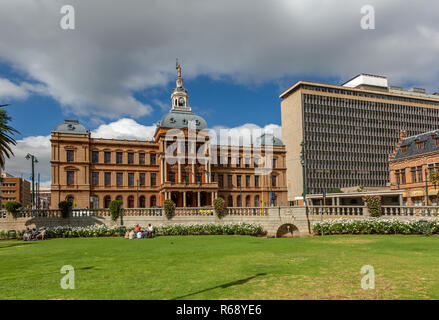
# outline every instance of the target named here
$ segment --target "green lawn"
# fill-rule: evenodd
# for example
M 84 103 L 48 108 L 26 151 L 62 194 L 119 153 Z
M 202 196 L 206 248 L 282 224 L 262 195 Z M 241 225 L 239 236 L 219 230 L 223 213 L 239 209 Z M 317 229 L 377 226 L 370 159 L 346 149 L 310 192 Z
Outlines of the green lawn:
M 439 299 L 439 237 L 405 236 L 347 236 L 317 237 L 294 239 L 271 239 L 240 236 L 188 236 L 184 237 L 159 237 L 154 239 L 130 240 L 119 238 L 99 238 L 53 239 L 40 242 L 0 241 L 0 299 Z M 375 269 L 376 277 L 375 290 L 364 291 L 360 285 L 361 277 L 360 270 L 363 265 L 372 265 Z M 76 275 L 74 290 L 63 290 L 60 286 L 61 275 L 60 270 L 63 265 L 73 265 Z

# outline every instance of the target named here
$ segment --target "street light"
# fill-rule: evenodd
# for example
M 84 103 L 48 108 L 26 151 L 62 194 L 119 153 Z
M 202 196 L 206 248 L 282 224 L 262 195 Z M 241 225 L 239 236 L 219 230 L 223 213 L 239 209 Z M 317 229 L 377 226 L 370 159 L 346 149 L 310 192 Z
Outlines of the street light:
M 32 204 L 32 209 L 34 209 L 35 201 L 35 191 L 34 187 L 35 183 L 34 170 L 35 163 L 39 163 L 38 162 L 37 158 L 33 155 L 29 153 L 28 153 L 25 158 L 27 160 L 31 160 L 32 174 Z

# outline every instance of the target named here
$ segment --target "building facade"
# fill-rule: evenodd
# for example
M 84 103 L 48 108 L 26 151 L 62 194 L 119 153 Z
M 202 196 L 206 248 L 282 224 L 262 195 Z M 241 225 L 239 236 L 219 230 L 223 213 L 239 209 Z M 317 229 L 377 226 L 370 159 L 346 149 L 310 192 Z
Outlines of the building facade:
M 8 174 L 3 172 L 1 176 L 2 176 L 1 192 L 2 196 L 1 203 L 2 207 L 4 207 L 5 203 L 11 201 L 15 201 L 21 203 L 23 207 L 29 207 L 31 204 L 31 193 L 30 182 L 21 178 L 12 176 Z
M 388 86 L 387 78 L 362 74 L 340 86 L 300 81 L 280 95 L 282 116 L 282 134 L 287 152 L 287 174 L 288 200 L 293 203 L 296 198 L 303 195 L 303 181 L 301 157 L 301 143 L 304 142 L 304 159 L 306 190 L 308 194 L 318 194 L 330 189 L 356 186 L 385 187 L 389 180 L 388 158 L 399 138 L 400 130 L 405 130 L 410 136 L 436 129 L 439 122 L 439 94 L 426 94 L 424 89 L 414 89 L 406 91 L 401 88 Z
M 436 130 L 413 136 L 407 137 L 405 131 L 403 131 L 393 153 L 389 158 L 390 182 L 391 190 L 403 190 L 403 200 L 405 205 L 415 206 L 438 205 L 438 200 L 439 186 L 435 185 L 430 182 L 430 175 L 435 172 L 439 172 L 439 130 Z
M 215 198 L 222 197 L 228 207 L 281 205 L 287 203 L 286 174 L 286 150 L 281 140 L 269 135 L 261 136 L 257 145 L 228 146 L 211 144 L 206 121 L 192 112 L 188 104 L 188 92 L 183 86 L 180 67 L 177 63 L 177 72 L 176 87 L 171 95 L 171 109 L 158 124 L 152 141 L 135 141 L 92 138 L 89 131 L 75 120 L 68 120 L 57 126 L 51 134 L 52 169 L 51 208 L 57 208 L 60 201 L 71 200 L 76 208 L 97 208 L 108 207 L 111 200 L 122 200 L 125 208 L 163 206 L 165 199 L 172 199 L 178 207 L 194 207 L 211 206 Z M 168 152 L 172 146 L 176 146 L 176 152 Z

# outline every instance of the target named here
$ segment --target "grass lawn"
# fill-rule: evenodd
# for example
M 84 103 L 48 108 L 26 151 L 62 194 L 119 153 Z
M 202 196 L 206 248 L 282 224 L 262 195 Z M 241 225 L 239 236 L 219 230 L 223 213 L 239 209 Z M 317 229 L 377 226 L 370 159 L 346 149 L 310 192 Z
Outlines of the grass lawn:
M 372 236 L 338 236 L 291 239 L 271 239 L 240 236 L 207 236 L 159 237 L 154 239 L 130 240 L 119 238 L 97 238 L 53 239 L 38 242 L 0 241 L 0 299 L 439 299 L 439 237 L 405 236 Z M 63 290 L 60 286 L 61 275 L 60 270 L 63 265 L 72 265 L 75 269 L 75 290 Z M 359 273 L 363 265 L 372 265 L 375 270 L 375 290 L 362 290 L 360 284 L 363 275 Z

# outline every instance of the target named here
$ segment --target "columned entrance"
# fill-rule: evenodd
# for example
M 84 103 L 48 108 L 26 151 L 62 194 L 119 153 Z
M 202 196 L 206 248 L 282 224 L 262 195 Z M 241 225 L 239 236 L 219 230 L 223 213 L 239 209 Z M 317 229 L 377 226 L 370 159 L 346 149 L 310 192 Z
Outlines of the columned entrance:
M 167 193 L 170 195 L 170 199 L 175 203 L 177 207 L 194 207 L 213 206 L 213 201 L 218 193 L 214 191 L 173 191 Z

